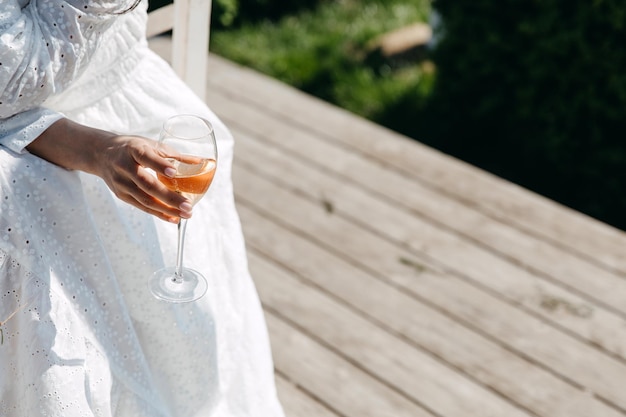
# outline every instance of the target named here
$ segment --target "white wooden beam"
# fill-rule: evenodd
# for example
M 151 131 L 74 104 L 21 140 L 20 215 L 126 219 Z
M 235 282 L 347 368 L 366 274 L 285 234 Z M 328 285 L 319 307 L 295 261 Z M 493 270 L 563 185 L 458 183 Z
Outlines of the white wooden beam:
M 209 32 L 212 0 L 176 0 L 174 4 L 174 24 L 172 46 L 172 66 L 179 75 L 201 99 L 205 100 L 206 80 L 206 71 L 209 40 Z

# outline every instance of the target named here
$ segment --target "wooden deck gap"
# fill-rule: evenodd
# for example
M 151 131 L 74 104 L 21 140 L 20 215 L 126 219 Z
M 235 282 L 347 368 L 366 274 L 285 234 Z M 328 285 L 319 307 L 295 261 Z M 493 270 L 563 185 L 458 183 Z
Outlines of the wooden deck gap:
M 330 413 L 338 417 L 351 417 L 334 408 L 331 404 L 328 404 L 325 400 L 309 390 L 304 386 L 289 376 L 288 374 L 277 368 L 275 368 L 275 374 L 280 378 L 282 378 L 292 384 L 295 388 L 297 390 L 303 393 L 308 397 L 315 401 L 324 409 Z
M 584 385 L 574 380 L 569 376 L 563 373 L 562 370 L 556 369 L 548 365 L 542 360 L 530 356 L 522 350 L 508 344 L 503 341 L 496 339 L 489 335 L 490 339 L 502 345 L 501 346 L 523 358 L 536 366 L 541 368 L 577 388 L 582 391 Z M 285 224 L 276 214 L 268 212 L 265 210 L 254 201 L 246 198 L 242 195 L 237 196 L 246 201 L 248 206 L 253 207 L 264 212 L 265 215 L 271 217 L 273 221 L 279 224 Z M 326 243 L 320 240 L 314 235 L 308 234 L 307 239 L 316 242 L 317 245 L 325 247 L 329 251 L 337 251 L 338 248 L 329 247 Z M 361 260 L 352 258 L 351 263 L 357 265 L 361 270 L 366 270 L 370 273 L 377 273 L 377 271 L 373 270 L 368 266 L 363 264 Z M 264 178 L 253 170 L 248 177 L 251 178 Z M 591 383 L 591 379 L 587 378 L 587 383 Z M 463 318 L 457 316 L 457 321 Z M 481 334 L 485 334 L 481 329 Z M 557 333 L 561 333 L 557 329 Z
M 390 138 L 394 142 L 407 141 L 408 138 L 359 118 L 344 110 L 336 109 L 320 100 L 301 93 L 292 88 L 278 88 L 279 82 L 245 68 L 229 63 L 218 57 L 214 57 L 215 66 L 221 71 L 238 72 L 237 77 L 245 84 L 251 87 L 251 92 L 241 88 L 234 90 L 234 95 L 242 99 L 241 90 L 251 94 L 248 102 L 253 101 L 257 106 L 261 104 L 284 119 L 294 120 L 307 130 L 314 129 L 318 130 L 320 125 L 326 125 L 316 121 L 330 116 L 332 129 L 338 124 L 347 122 L 360 124 L 360 131 L 365 126 L 371 126 L 372 130 Z M 531 208 L 548 209 L 546 213 L 554 213 L 555 209 L 563 212 L 568 223 L 572 221 L 574 225 L 579 225 L 589 232 L 600 233 L 607 237 L 606 241 L 616 243 L 606 246 L 611 249 L 606 257 L 594 257 L 579 248 L 590 247 L 577 238 L 585 238 L 579 233 L 565 233 L 577 239 L 554 239 L 547 232 L 556 232 L 556 229 L 538 227 L 532 216 L 530 218 L 522 217 L 518 223 L 539 236 L 547 237 L 552 243 L 571 248 L 591 262 L 598 262 L 598 258 L 607 259 L 607 262 L 600 262 L 620 272 L 626 278 L 626 265 L 623 261 L 615 259 L 616 251 L 612 248 L 619 247 L 618 242 L 625 243 L 623 233 L 577 213 L 562 206 L 558 207 L 552 202 L 511 183 L 499 179 L 493 182 L 494 177 L 487 181 L 472 179 L 472 182 L 484 186 L 495 185 L 498 191 L 508 191 L 503 193 L 513 197 L 532 196 Z M 451 158 L 417 143 L 413 148 L 406 143 L 402 147 L 417 155 L 424 151 L 429 167 L 426 171 L 431 170 L 434 161 L 451 166 Z M 502 220 L 504 214 L 512 214 L 508 211 L 502 212 L 497 205 L 492 206 L 494 196 L 488 193 L 486 204 L 480 201 L 475 201 L 475 196 L 470 195 L 470 205 L 479 207 L 489 213 L 495 218 Z M 311 114 L 304 117 L 291 106 L 284 108 L 286 103 L 292 101 L 304 106 L 310 111 L 316 109 L 320 110 L 321 115 Z M 482 175 L 474 168 L 468 168 L 467 164 L 460 163 L 453 167 L 456 175 L 462 175 L 462 171 L 469 171 L 472 177 L 480 176 L 489 178 L 489 174 Z M 266 104 L 261 97 L 267 92 L 269 86 L 277 96 Z M 328 137 L 338 142 L 348 142 L 357 149 L 363 148 L 363 144 L 355 144 L 337 137 Z M 433 183 L 428 176 L 423 179 L 434 185 L 443 192 L 449 191 L 440 184 Z M 418 170 L 414 172 L 406 166 L 398 166 L 420 177 L 424 177 L 423 173 Z M 257 88 L 258 84 L 250 83 L 262 81 L 270 85 Z M 231 79 L 230 73 L 221 73 L 219 78 Z M 451 195 L 459 196 L 463 194 L 462 188 Z M 365 145 L 365 152 L 369 152 L 369 145 Z M 540 216 L 540 224 L 547 220 Z M 308 121 L 312 118 L 315 122 Z
M 395 287 L 404 292 L 417 301 L 446 316 L 487 340 L 499 346 L 509 352 L 517 356 L 536 367 L 541 369 L 568 384 L 581 392 L 585 392 L 587 388 L 580 383 L 559 371 L 529 356 L 521 350 L 509 345 L 463 319 L 462 317 L 452 314 L 427 300 L 415 293 L 402 287 L 397 287 L 376 271 L 354 259 L 346 258 L 342 255 L 343 259 L 382 282 Z M 320 247 L 337 257 L 337 251 L 333 248 L 328 246 L 314 236 L 294 229 L 289 225 L 283 222 L 279 217 L 267 212 L 250 200 L 246 200 L 244 196 L 237 195 L 237 202 L 253 209 L 263 216 L 296 234 L 302 236 L 306 239 L 315 243 Z M 620 407 L 604 397 L 600 397 L 617 410 L 624 411 Z M 429 352 L 440 360 L 445 360 L 417 343 L 416 347 Z M 361 311 L 361 314 L 367 314 L 367 311 Z M 253 247 L 257 250 L 262 251 L 259 247 Z M 463 371 L 466 376 L 472 377 Z M 415 343 L 414 340 L 409 343 Z
M 585 344 L 599 349 L 608 356 L 626 365 L 626 358 L 595 342 L 589 340 L 582 335 L 568 328 L 557 321 L 547 312 L 534 310 L 518 301 L 487 286 L 461 271 L 447 265 L 431 255 L 417 251 L 403 242 L 382 233 L 349 213 L 345 213 L 338 208 L 332 213 L 351 223 L 410 253 L 432 268 L 443 271 L 504 302 L 512 307 L 522 311 L 551 326 L 557 330 Z M 295 194 L 315 204 L 319 203 L 318 197 L 300 189 L 293 187 L 281 178 L 271 177 L 256 169 L 254 165 L 238 159 L 237 164 L 251 171 L 256 175 L 266 178 Z M 625 313 L 617 312 L 602 303 L 596 303 L 594 299 L 586 294 L 578 291 L 576 293 L 586 300 L 592 302 L 596 308 L 604 308 L 611 313 L 623 318 Z M 306 165 L 313 164 L 303 159 L 298 162 Z M 364 268 L 361 263 L 357 267 Z M 326 249 L 332 251 L 331 247 Z M 405 291 L 412 291 L 405 288 Z
M 261 214 L 248 207 L 244 201 L 244 205 L 240 204 L 240 213 L 244 214 L 244 219 L 250 224 L 256 225 L 254 229 L 259 229 L 259 232 L 255 231 L 253 235 L 260 233 L 258 236 L 264 238 L 261 240 L 266 240 L 267 234 L 260 231 L 268 228 L 268 225 L 273 232 L 279 234 L 275 237 L 283 241 L 287 241 L 292 242 L 290 246 L 297 242 L 293 242 L 292 239 L 288 235 L 283 232 L 283 230 L 294 236 L 299 236 L 302 234 L 299 230 L 295 229 L 288 225 L 284 228 L 278 224 L 266 219 L 276 219 L 276 217 L 271 214 L 268 216 L 265 212 L 261 210 Z M 580 398 L 576 399 L 578 394 L 575 394 L 574 391 L 582 394 L 584 391 L 573 387 L 551 373 L 546 371 L 542 369 L 540 372 L 539 367 L 537 370 L 533 370 L 530 374 L 533 375 L 533 379 L 544 379 L 545 377 L 541 375 L 542 372 L 546 372 L 546 376 L 548 375 L 556 379 L 549 385 L 555 384 L 557 380 L 563 384 L 567 384 L 558 389 L 568 391 L 564 386 L 570 387 L 569 391 L 573 391 L 567 394 L 567 395 L 561 399 L 569 402 L 573 401 L 578 404 L 580 402 Z M 464 370 L 463 373 L 469 373 L 474 377 L 474 367 L 470 364 L 466 363 L 457 367 L 456 362 L 456 357 L 448 358 L 439 355 L 425 345 L 423 345 L 415 339 L 414 342 L 419 346 L 424 346 L 426 351 L 433 352 L 434 356 L 439 358 L 443 361 L 449 363 L 453 366 L 458 369 Z M 513 353 L 502 347 L 500 344 L 489 341 L 481 336 L 480 337 L 488 343 L 477 343 L 482 346 L 481 349 L 485 349 L 493 354 L 495 353 L 499 356 L 496 352 L 498 349 L 489 348 L 489 344 L 492 344 L 505 352 L 509 352 L 511 356 L 508 360 L 514 361 L 514 362 L 519 364 L 515 366 L 520 366 L 519 362 L 523 360 Z M 585 410 L 590 411 L 579 415 L 582 416 L 586 417 L 589 415 L 594 415 L 613 416 L 613 414 L 606 409 L 602 410 L 603 409 L 598 410 L 597 404 L 592 406 L 588 404 L 583 408 L 577 407 L 576 411 Z M 266 254 L 266 255 L 271 258 L 277 254 L 272 255 L 270 252 L 266 252 L 265 249 L 272 246 L 261 242 L 259 246 L 255 245 L 255 239 L 248 239 L 248 244 L 255 248 L 257 248 L 259 252 Z M 317 243 L 311 242 L 307 237 L 308 235 L 304 234 L 303 236 L 298 238 L 303 242 L 307 242 L 303 248 L 301 244 L 297 244 L 298 251 L 304 253 L 311 251 L 304 248 L 315 244 L 315 247 L 319 247 Z M 488 377 L 483 382 L 484 374 L 481 378 L 475 379 L 482 385 L 486 387 L 494 387 L 499 386 L 503 382 L 500 381 L 494 385 L 490 382 L 487 381 L 493 381 L 493 377 Z M 441 324 L 447 327 L 447 326 L 453 323 L 457 326 L 464 326 L 460 323 L 458 323 L 452 319 L 447 316 L 449 315 L 445 310 L 442 313 L 437 313 L 442 315 L 440 317 L 448 317 L 449 324 Z M 519 402 L 523 407 L 525 403 L 526 408 L 537 407 L 537 401 L 541 402 L 541 399 L 535 399 L 528 402 Z M 496 380 L 503 377 L 507 380 L 515 373 L 507 373 L 498 377 L 496 375 Z M 356 306 L 357 309 L 360 309 L 359 304 L 354 304 L 347 298 L 344 300 L 351 305 Z M 376 275 L 370 279 L 380 282 L 380 275 Z M 332 269 L 339 267 L 335 262 L 329 262 Z M 571 413 L 571 412 L 562 416 L 570 417 L 574 415 L 578 415 L 578 412 Z M 343 259 L 339 256 L 335 256 L 334 253 L 330 255 L 330 259 L 334 258 L 339 259 Z M 413 307 L 406 306 L 409 312 L 417 310 Z M 544 415 L 547 417 L 553 417 L 556 415 L 553 413 L 549 413 Z M 362 310 L 361 311 L 368 315 L 370 314 L 370 309 Z M 511 400 L 518 404 L 514 399 L 506 394 L 503 395 L 507 398 L 511 398 Z M 370 274 L 365 272 L 356 275 L 362 275 L 371 276 Z M 524 401 L 529 401 L 527 394 L 524 398 Z M 321 248 L 318 250 L 328 253 L 325 249 Z M 346 263 L 347 266 L 352 264 L 347 261 L 341 261 Z M 550 395 L 558 395 L 554 398 L 556 398 L 560 395 L 555 392 Z M 395 290 L 402 294 L 406 294 L 401 290 Z M 516 384 L 511 379 L 508 384 Z M 418 300 L 414 300 L 415 303 L 421 304 Z M 408 293 L 406 296 L 413 299 Z M 464 361 L 462 359 L 460 363 L 461 365 Z M 427 314 L 423 312 L 417 314 Z M 591 411 L 590 407 L 593 408 L 594 411 Z M 475 340 L 471 343 L 476 344 Z M 429 345 L 431 341 L 426 342 Z M 503 387 L 507 387 L 507 385 L 503 385 Z M 586 398 L 586 394 L 582 396 Z M 434 349 L 439 350 L 439 347 Z M 252 217 L 249 216 L 254 213 Z M 469 364 L 469 368 L 464 368 L 468 366 Z M 287 229 L 292 229 L 293 231 L 289 230 Z M 385 285 L 383 282 L 381 285 Z M 441 320 L 437 320 L 438 323 Z M 465 339 L 468 336 L 464 336 Z M 316 258 L 318 257 L 316 254 Z M 556 384 L 557 386 L 560 384 Z M 279 263 L 283 264 L 282 262 Z
M 333 350 L 320 343 L 270 311 L 266 310 L 266 320 L 269 331 L 275 336 L 271 339 L 274 352 L 284 352 L 279 357 L 276 363 L 276 367 L 281 370 L 284 365 L 283 373 L 289 375 L 293 372 L 295 377 L 304 384 L 310 385 L 312 390 L 319 390 L 320 395 L 328 395 L 331 407 L 349 416 L 379 417 L 371 407 L 383 406 L 388 413 L 394 411 L 403 417 L 437 417 L 408 399 L 339 355 Z M 311 360 L 303 362 L 300 357 L 301 351 L 305 351 Z M 321 381 L 312 379 L 310 373 L 317 374 L 322 370 Z
M 293 119 L 285 119 L 283 114 L 265 106 L 262 112 L 273 116 L 283 124 L 287 124 L 303 130 L 313 130 L 316 136 L 333 146 L 340 147 L 351 153 L 357 154 L 364 158 L 387 168 L 406 178 L 419 183 L 425 187 L 445 196 L 464 205 L 469 209 L 476 211 L 503 225 L 516 228 L 517 230 L 569 253 L 583 260 L 618 276 L 626 280 L 626 272 L 605 263 L 599 262 L 596 258 L 560 241 L 535 231 L 527 227 L 522 223 L 516 222 L 514 218 L 510 217 L 503 218 L 492 210 L 487 210 L 482 206 L 477 204 L 470 199 L 449 191 L 444 187 L 438 186 L 437 183 L 425 180 L 403 167 L 380 158 L 376 155 L 345 143 L 337 141 L 321 128 L 312 127 Z M 258 103 L 247 96 L 222 87 L 218 84 L 213 84 L 212 88 L 224 95 L 235 98 L 239 102 L 247 103 L 251 107 L 259 108 Z M 236 123 L 236 120 L 231 120 L 231 123 Z
M 620 277 L 612 275 L 608 276 L 607 272 L 583 261 L 580 259 L 576 265 L 580 265 L 584 274 L 578 272 L 581 268 L 576 268 L 572 269 L 572 273 L 577 274 L 579 280 L 583 285 L 592 286 L 596 285 L 595 282 L 601 282 L 605 281 L 604 278 L 611 279 L 615 281 L 616 288 L 620 288 L 622 292 L 626 291 L 626 282 Z M 625 307 L 620 297 L 612 299 L 617 304 L 612 304 L 614 308 L 620 309 Z M 533 262 L 534 256 L 520 261 L 520 265 L 528 265 Z M 559 253 L 554 253 L 550 256 L 555 260 L 549 264 L 552 265 L 558 264 L 557 257 L 559 257 Z M 538 264 L 533 270 L 544 268 L 546 268 L 545 260 Z M 563 274 L 562 282 L 568 283 L 568 275 Z M 496 245 L 495 247 L 505 248 L 509 246 L 500 241 L 500 246 Z M 280 125 L 280 121 L 276 120 L 271 122 L 271 125 Z M 560 261 L 567 263 L 572 261 L 574 259 L 569 259 L 565 258 Z M 602 278 L 600 279 L 595 279 L 590 281 L 590 278 L 582 278 L 584 277 L 591 277 Z M 227 104 L 229 100 L 222 99 L 221 103 Z M 273 147 L 280 147 L 280 143 L 274 143 Z M 237 120 L 231 120 L 234 125 L 238 125 Z M 260 131 L 255 133 L 257 136 L 262 134 Z M 329 165 L 327 168 L 332 170 L 332 165 Z M 553 277 L 550 273 L 544 276 Z M 490 245 L 489 247 L 493 249 L 495 245 Z M 532 244 L 532 242 L 528 242 L 525 244 Z M 509 230 L 515 230 L 517 229 L 511 228 Z M 574 257 L 570 253 L 569 257 Z M 575 281 L 573 281 L 572 286 L 574 286 Z M 618 292 L 613 291 L 613 293 L 618 294 Z M 502 225 L 502 227 L 507 227 L 509 226 Z M 557 269 L 552 268 L 556 271 Z
M 446 417 L 432 409 L 422 402 L 405 391 L 386 380 L 370 370 L 354 359 L 316 335 L 311 333 L 305 328 L 299 325 L 299 324 L 272 307 L 264 304 L 264 310 L 278 318 L 303 334 L 307 336 L 323 347 L 336 354 L 336 355 L 379 382 L 402 397 L 436 417 Z
M 406 212 L 414 214 L 433 225 L 470 243 L 520 268 L 525 270 L 538 277 L 577 295 L 598 307 L 606 310 L 626 320 L 626 311 L 620 310 L 598 298 L 542 270 L 516 258 L 493 246 L 488 245 L 481 241 L 455 229 L 408 205 L 403 201 L 391 198 L 387 195 L 373 188 L 367 188 L 350 177 L 338 172 L 333 172 L 334 176 L 376 197 L 380 200 L 389 202 L 402 207 Z M 305 158 L 289 149 L 270 142 L 265 142 L 273 147 L 280 148 L 282 152 L 310 167 L 324 173 L 328 172 L 328 167 L 321 166 L 316 162 Z M 234 119 L 225 118 L 230 124 L 247 133 L 255 132 Z M 266 139 L 260 134 L 257 139 Z M 272 178 L 273 182 L 281 179 Z M 292 186 L 291 188 L 295 193 L 296 191 Z M 401 244 L 404 242 L 395 242 Z M 609 354 L 614 354 L 608 351 Z
M 263 257 L 266 262 L 270 262 L 287 271 L 296 279 L 305 285 L 318 291 L 389 334 L 399 339 L 461 375 L 470 381 L 496 396 L 521 411 L 537 417 L 541 416 L 508 396 L 493 386 L 484 383 L 467 372 L 462 368 L 448 361 L 443 357 L 435 353 L 408 336 L 394 329 L 365 310 L 361 309 L 311 280 L 286 264 L 274 259 L 260 247 L 250 243 L 248 250 L 252 253 Z M 375 374 L 371 372 L 354 360 L 303 327 L 293 320 L 279 312 L 271 306 L 264 304 L 264 310 L 269 311 L 298 330 L 339 355 L 354 365 L 387 385 L 392 386 L 389 382 L 382 380 Z M 409 295 L 418 301 L 458 322 L 457 317 L 450 316 L 447 312 L 410 292 Z M 461 323 L 470 330 L 506 349 L 506 347 L 488 335 L 486 335 L 465 323 Z M 388 285 L 392 286 L 401 292 L 405 292 L 403 288 L 399 288 L 376 274 L 370 275 Z M 571 384 L 574 388 L 581 389 L 579 384 Z M 411 397 L 408 393 L 402 394 Z M 435 411 L 428 410 L 438 415 Z M 428 409 L 425 405 L 419 405 Z
M 545 301 L 542 298 L 541 308 L 538 308 L 536 304 L 532 306 L 535 310 L 536 313 L 538 309 L 540 314 L 548 314 L 548 319 L 551 320 L 555 315 L 550 312 L 548 308 L 543 308 L 551 305 L 554 307 L 554 302 L 558 303 L 557 307 L 567 307 L 569 311 L 575 311 L 571 309 L 576 307 L 575 313 L 577 314 L 582 310 L 577 305 L 562 299 L 551 297 L 546 297 Z M 288 156 L 282 158 L 270 152 L 271 156 L 270 160 L 276 159 L 272 164 L 276 163 L 280 163 L 285 159 L 293 159 L 298 160 L 298 167 L 311 166 L 313 171 L 317 163 L 309 163 L 306 159 L 292 158 L 290 154 L 285 154 Z M 243 149 L 249 152 L 244 148 L 247 148 L 255 143 L 255 140 L 249 141 L 246 134 L 241 134 L 240 132 L 239 136 L 240 144 L 242 140 L 245 145 Z M 265 147 L 264 145 L 261 145 L 263 139 L 256 139 L 260 141 L 258 145 L 254 145 L 259 153 L 265 149 L 270 149 L 273 151 L 278 148 L 273 148 L 270 146 Z M 274 176 L 272 176 L 273 181 L 277 182 L 288 181 L 293 182 L 290 178 L 281 178 Z M 609 310 L 599 308 L 595 309 L 596 313 L 601 311 L 603 316 L 605 314 L 610 314 Z M 618 315 L 614 316 L 614 320 L 620 319 L 623 324 L 625 320 Z M 327 174 L 328 170 L 319 169 L 317 172 Z M 590 314 L 591 308 L 585 306 L 584 310 L 588 312 L 587 314 Z M 544 275 L 540 274 L 530 274 L 534 277 L 538 277 L 540 278 Z M 577 298 L 585 299 L 589 298 L 585 296 L 586 292 L 582 292 L 583 296 Z M 337 175 L 333 175 L 332 179 L 342 179 Z M 514 303 L 518 303 L 520 301 L 513 299 L 510 300 Z M 611 354 L 616 354 L 611 350 L 607 349 L 607 352 L 611 352 Z M 599 307 L 596 302 L 591 304 L 597 304 L 593 307 Z M 297 187 L 292 186 L 291 189 L 297 189 Z M 318 198 L 317 194 L 312 198 Z M 485 253 L 492 253 L 489 251 L 485 251 Z M 541 280 L 543 281 L 550 282 L 549 280 Z M 562 328 L 566 329 L 569 328 L 565 326 Z M 563 286 L 556 286 L 560 288 L 563 288 Z M 240 150 L 240 159 L 241 157 L 241 149 Z M 245 156 L 246 151 L 242 154 Z M 554 312 L 554 308 L 550 309 Z M 597 298 L 591 297 L 595 300 Z M 356 189 L 359 187 L 353 187 Z M 568 294 L 572 294 L 569 291 Z M 621 352 L 624 352 L 623 348 Z M 297 164 L 292 164 L 295 166 Z M 396 208 L 394 206 L 394 211 Z M 552 276 L 548 274 L 547 276 Z M 330 201 L 328 204 L 330 205 Z M 513 263 L 509 263 L 513 265 Z M 552 304 L 548 303 L 552 302 Z M 329 168 L 332 169 L 332 167 Z

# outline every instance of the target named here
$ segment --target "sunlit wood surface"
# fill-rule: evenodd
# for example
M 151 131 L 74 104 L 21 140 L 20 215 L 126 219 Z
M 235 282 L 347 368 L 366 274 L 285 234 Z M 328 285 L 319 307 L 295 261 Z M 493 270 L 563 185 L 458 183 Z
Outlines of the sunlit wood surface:
M 289 417 L 531 417 L 626 417 L 626 238 L 625 234 L 475 168 L 309 96 L 265 76 L 212 55 L 208 68 L 207 102 L 230 128 L 236 139 L 234 178 L 236 200 L 248 247 L 250 267 L 263 304 L 272 343 L 279 395 Z M 160 39 L 152 45 L 166 57 L 167 41 Z

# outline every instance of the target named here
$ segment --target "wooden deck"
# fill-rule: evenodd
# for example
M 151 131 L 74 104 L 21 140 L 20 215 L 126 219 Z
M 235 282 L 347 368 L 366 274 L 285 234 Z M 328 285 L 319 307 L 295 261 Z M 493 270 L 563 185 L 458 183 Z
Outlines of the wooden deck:
M 232 130 L 236 138 L 234 173 L 236 198 L 249 250 L 250 267 L 263 303 L 272 342 L 279 394 L 288 417 L 509 417 L 626 417 L 626 238 L 625 234 L 305 94 L 264 76 L 212 55 L 209 64 L 208 103 Z

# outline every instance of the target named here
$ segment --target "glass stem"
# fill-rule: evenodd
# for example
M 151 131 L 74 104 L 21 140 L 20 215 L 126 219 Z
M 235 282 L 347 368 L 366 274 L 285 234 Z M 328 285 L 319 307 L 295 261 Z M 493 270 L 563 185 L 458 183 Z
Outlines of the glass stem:
M 174 280 L 176 282 L 183 282 L 183 254 L 185 235 L 187 223 L 187 219 L 181 218 L 178 224 L 178 239 L 177 256 Z

